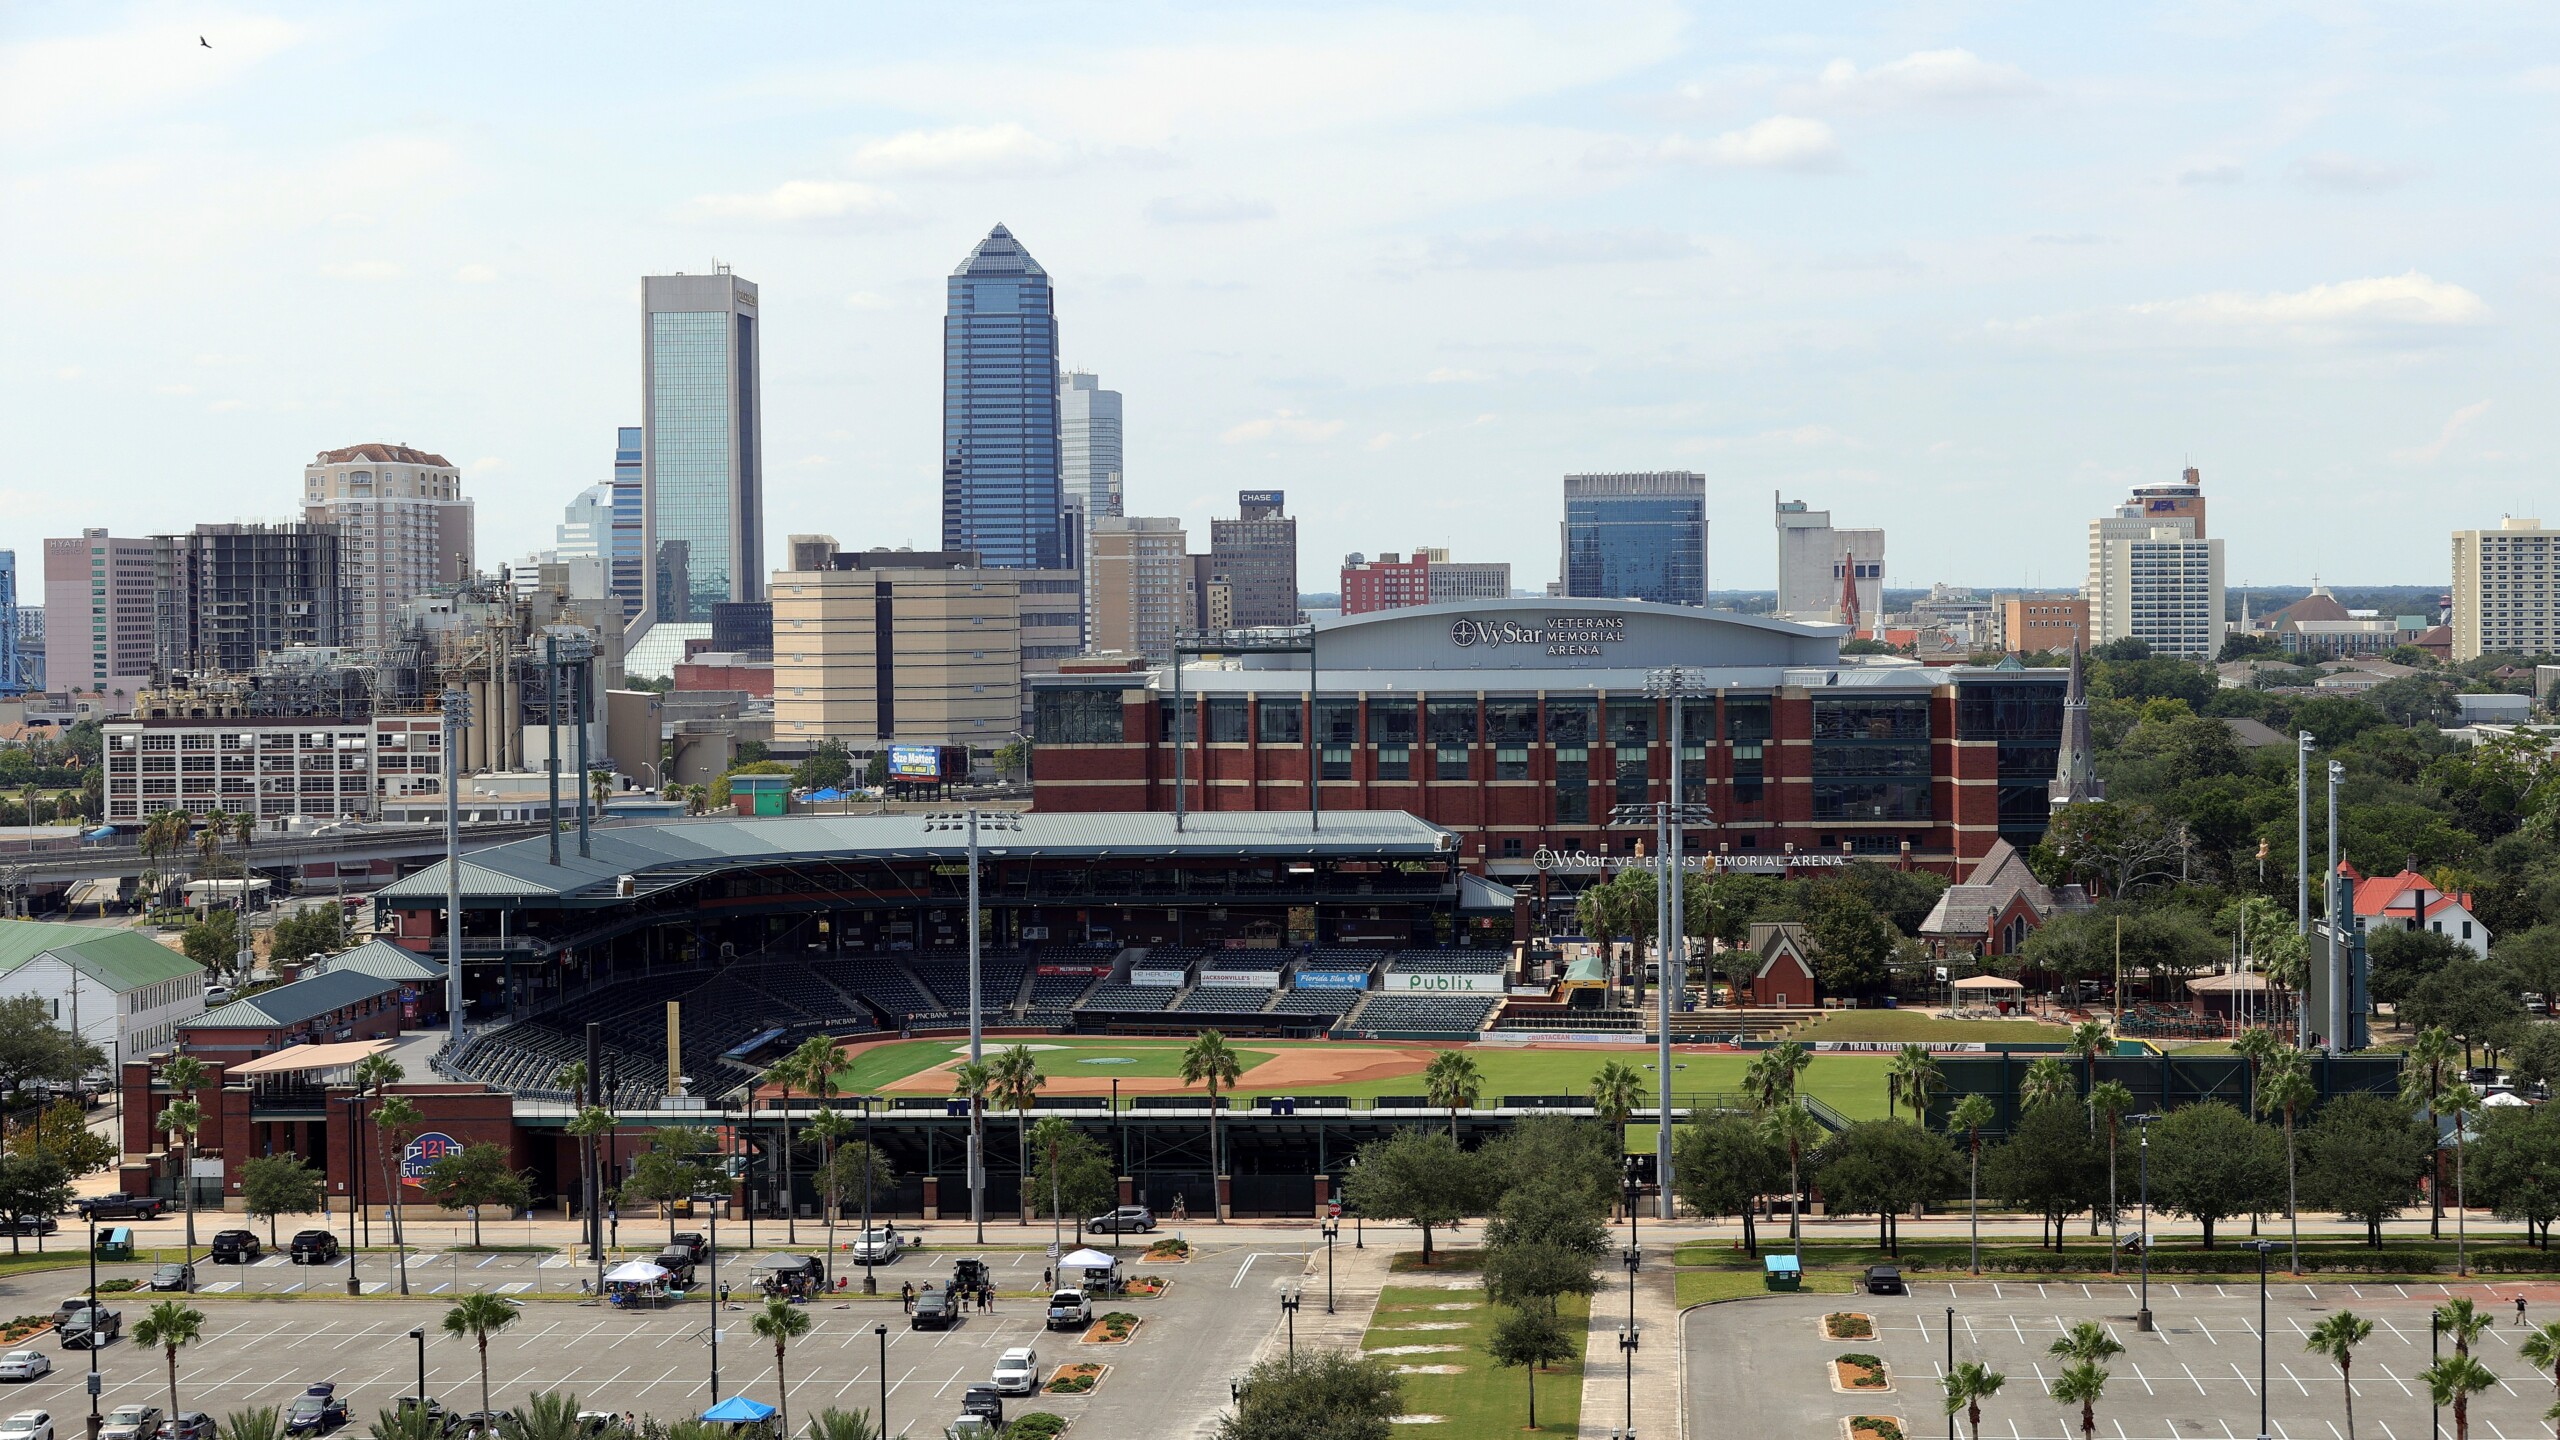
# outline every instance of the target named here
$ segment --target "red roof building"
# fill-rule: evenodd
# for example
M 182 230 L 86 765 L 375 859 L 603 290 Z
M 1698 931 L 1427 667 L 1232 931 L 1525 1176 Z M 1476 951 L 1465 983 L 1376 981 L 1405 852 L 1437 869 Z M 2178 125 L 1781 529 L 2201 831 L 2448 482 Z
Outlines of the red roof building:
M 2349 878 L 2354 887 L 2354 906 L 2359 930 L 2369 933 L 2378 926 L 2431 931 L 2459 941 L 2485 960 L 2489 954 L 2491 935 L 2477 919 L 2469 892 L 2443 892 L 2424 876 L 2408 869 L 2389 877 L 2363 877 L 2350 863 L 2340 862 L 2339 873 Z

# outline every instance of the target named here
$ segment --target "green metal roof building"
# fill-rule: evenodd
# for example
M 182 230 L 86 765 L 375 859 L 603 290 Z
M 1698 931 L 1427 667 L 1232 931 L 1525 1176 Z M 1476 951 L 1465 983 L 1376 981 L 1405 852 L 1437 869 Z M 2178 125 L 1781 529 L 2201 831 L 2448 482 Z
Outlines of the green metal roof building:
M 123 1060 L 167 1047 L 177 1025 L 204 1012 L 205 970 L 194 961 L 137 930 L 64 923 L 0 920 L 0 999 L 33 996 L 48 1003 L 59 1025 L 84 1035 L 106 1055 L 110 1074 Z

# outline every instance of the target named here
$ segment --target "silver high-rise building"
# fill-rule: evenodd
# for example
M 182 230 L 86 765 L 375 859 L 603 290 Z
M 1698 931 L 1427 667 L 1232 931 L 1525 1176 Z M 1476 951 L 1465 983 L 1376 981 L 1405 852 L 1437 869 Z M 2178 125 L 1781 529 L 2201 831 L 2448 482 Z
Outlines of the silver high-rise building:
M 1093 527 L 1096 521 L 1123 516 L 1123 399 L 1120 392 L 1100 387 L 1095 373 L 1071 370 L 1060 377 L 1059 398 L 1064 505 L 1080 541 L 1085 630 L 1090 635 L 1093 616 Z
M 715 603 L 759 600 L 763 593 L 759 309 L 757 287 L 721 266 L 709 275 L 644 276 L 642 503 L 643 579 L 647 601 L 633 633 L 660 621 L 708 623 Z

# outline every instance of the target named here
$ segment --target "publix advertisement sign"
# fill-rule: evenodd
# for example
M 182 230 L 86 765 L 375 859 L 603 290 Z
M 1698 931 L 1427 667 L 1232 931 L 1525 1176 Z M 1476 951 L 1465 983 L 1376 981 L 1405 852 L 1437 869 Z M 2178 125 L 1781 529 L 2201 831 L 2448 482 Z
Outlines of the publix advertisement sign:
M 1459 974 L 1406 972 L 1388 974 L 1383 988 L 1390 992 L 1463 993 L 1504 994 L 1508 987 L 1499 973 L 1475 973 Z

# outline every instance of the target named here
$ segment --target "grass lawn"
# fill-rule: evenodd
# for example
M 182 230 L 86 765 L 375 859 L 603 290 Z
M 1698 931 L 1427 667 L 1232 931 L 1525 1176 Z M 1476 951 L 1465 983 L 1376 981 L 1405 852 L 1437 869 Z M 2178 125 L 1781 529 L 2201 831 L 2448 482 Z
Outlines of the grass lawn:
M 1584 1094 L 1601 1065 L 1615 1059 L 1631 1065 L 1651 1083 L 1654 1051 L 1648 1048 L 1570 1049 L 1476 1046 L 1468 1050 L 1482 1074 L 1485 1104 L 1496 1105 L 1505 1094 Z M 1028 1041 L 1058 1048 L 1035 1051 L 1044 1074 L 1107 1078 L 1111 1076 L 1168 1076 L 1178 1072 L 1183 1041 L 1137 1041 L 1059 1036 Z M 1877 1055 L 1816 1056 L 1802 1078 L 1805 1091 L 1854 1119 L 1877 1119 L 1885 1116 L 1883 1079 L 1888 1057 Z M 874 1046 L 838 1073 L 840 1091 L 863 1094 L 953 1058 L 958 1041 L 939 1037 Z M 1753 1058 L 1750 1054 L 1674 1052 L 1674 1094 L 1736 1093 Z M 1423 1092 L 1420 1073 L 1336 1084 L 1289 1084 L 1285 1093 L 1341 1095 L 1364 1099 Z M 1264 1042 L 1239 1049 L 1248 1066 L 1239 1088 L 1245 1097 L 1265 1091 L 1252 1078 L 1251 1067 L 1272 1054 L 1293 1048 L 1390 1047 L 1393 1042 Z M 1650 1150 L 1651 1130 L 1636 1126 L 1643 1133 L 1629 1137 L 1635 1148 Z M 1128 1059 L 1130 1064 L 1084 1065 L 1087 1059 Z
M 1401 1374 L 1403 1414 L 1442 1416 L 1440 1422 L 1397 1427 L 1397 1434 L 1448 1440 L 1483 1440 L 1527 1431 L 1530 1377 L 1520 1369 L 1497 1369 L 1483 1351 L 1502 1308 L 1486 1300 L 1481 1289 L 1462 1276 L 1443 1285 L 1391 1285 L 1384 1290 L 1362 1348 L 1368 1352 L 1412 1346 L 1454 1346 L 1453 1350 L 1414 1351 L 1380 1357 L 1400 1367 L 1450 1366 L 1453 1372 Z M 1570 1435 L 1578 1431 L 1582 1384 L 1582 1362 L 1578 1345 L 1576 1357 L 1535 1375 L 1537 1432 Z M 1565 1296 L 1557 1309 L 1565 1331 L 1579 1342 L 1587 1329 L 1588 1301 L 1583 1297 Z
M 2064 1027 L 2031 1020 L 1955 1020 L 1908 1010 L 1863 1009 L 1827 1012 L 1786 1036 L 1795 1040 L 1887 1042 L 1935 1041 L 2030 1044 L 2067 1042 L 2069 1031 Z
M 1682 1308 L 1705 1303 L 1744 1300 L 1775 1293 L 1767 1290 L 1762 1272 L 1738 1270 L 1683 1270 L 1676 1275 L 1676 1304 Z M 1843 1270 L 1808 1270 L 1803 1277 L 1800 1293 L 1847 1294 L 1855 1291 L 1854 1272 Z

